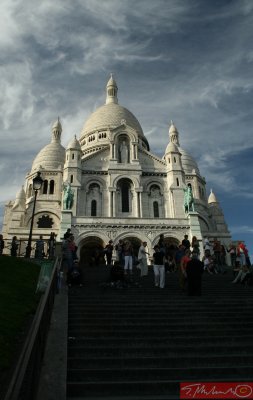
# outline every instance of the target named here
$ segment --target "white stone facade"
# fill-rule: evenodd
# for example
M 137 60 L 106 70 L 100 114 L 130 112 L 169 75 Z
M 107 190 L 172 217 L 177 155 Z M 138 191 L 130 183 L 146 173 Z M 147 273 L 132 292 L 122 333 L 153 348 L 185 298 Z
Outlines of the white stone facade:
M 9 240 L 15 235 L 21 239 L 28 240 L 33 201 L 32 180 L 39 169 L 44 182 L 43 186 L 38 196 L 36 206 L 33 235 L 34 241 L 42 234 L 45 239 L 54 231 L 59 241 L 68 227 L 72 228 L 80 254 L 83 258 L 87 248 L 103 247 L 111 238 L 115 243 L 120 239 L 130 238 L 137 248 L 142 240 L 146 240 L 151 251 L 162 232 L 167 242 L 179 244 L 187 233 L 190 238 L 195 235 L 202 242 L 204 236 L 216 237 L 226 246 L 231 239 L 222 211 L 213 193 L 208 200 L 206 195 L 205 180 L 200 174 L 197 164 L 189 154 L 179 146 L 179 134 L 174 124 L 170 125 L 168 143 L 163 158 L 159 158 L 150 152 L 149 145 L 140 125 L 132 113 L 118 104 L 117 94 L 118 88 L 114 79 L 110 78 L 107 87 L 106 103 L 95 111 L 86 122 L 78 140 L 75 136 L 65 150 L 61 144 L 62 127 L 59 120 L 53 125 L 51 143 L 43 148 L 35 158 L 30 174 L 26 176 L 25 185 L 18 194 L 15 201 L 11 201 L 6 205 L 3 228 L 4 238 Z M 184 190 L 189 183 L 192 188 L 196 212 L 184 213 Z M 63 186 L 69 183 L 74 194 L 72 209 L 64 210 L 63 203 Z

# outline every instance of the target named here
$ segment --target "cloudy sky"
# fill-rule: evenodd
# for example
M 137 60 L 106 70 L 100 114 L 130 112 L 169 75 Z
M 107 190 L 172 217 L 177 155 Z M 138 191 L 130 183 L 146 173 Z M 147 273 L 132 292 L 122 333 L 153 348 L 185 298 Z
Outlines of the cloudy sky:
M 2 0 L 0 7 L 0 133 L 0 223 L 5 202 L 13 198 L 24 182 L 25 174 L 30 170 L 32 162 L 38 151 L 50 141 L 52 123 L 60 116 L 63 127 L 62 142 L 65 146 L 75 133 L 78 137 L 87 117 L 105 101 L 105 86 L 112 71 L 117 82 L 119 103 L 133 112 L 139 121 L 148 140 L 153 153 L 162 156 L 168 141 L 168 126 L 172 119 L 179 130 L 181 147 L 190 152 L 197 161 L 202 175 L 206 178 L 208 190 L 213 189 L 222 207 L 233 238 L 244 240 L 253 255 L 253 219 L 252 215 L 253 193 L 253 108 L 253 0 L 74 0 Z

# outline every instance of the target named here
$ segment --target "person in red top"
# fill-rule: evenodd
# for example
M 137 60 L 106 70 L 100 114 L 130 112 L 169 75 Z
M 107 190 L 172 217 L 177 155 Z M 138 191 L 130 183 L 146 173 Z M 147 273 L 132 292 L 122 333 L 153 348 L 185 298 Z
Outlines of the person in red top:
M 241 267 L 246 266 L 246 248 L 244 244 L 245 243 L 239 242 L 238 241 L 237 250 L 236 248 L 237 256 L 237 257 L 240 262 Z
M 179 272 L 179 280 L 180 288 L 183 290 L 185 290 L 186 284 L 187 275 L 186 274 L 186 268 L 187 264 L 191 259 L 191 252 L 190 250 L 186 250 L 184 255 L 181 260 Z

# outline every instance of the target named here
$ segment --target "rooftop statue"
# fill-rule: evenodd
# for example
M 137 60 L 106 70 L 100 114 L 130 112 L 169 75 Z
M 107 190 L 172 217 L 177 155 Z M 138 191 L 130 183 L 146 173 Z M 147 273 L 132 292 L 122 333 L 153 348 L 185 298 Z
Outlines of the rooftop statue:
M 120 160 L 121 163 L 128 163 L 128 158 L 129 152 L 128 147 L 125 141 L 124 140 L 120 146 L 119 150 Z

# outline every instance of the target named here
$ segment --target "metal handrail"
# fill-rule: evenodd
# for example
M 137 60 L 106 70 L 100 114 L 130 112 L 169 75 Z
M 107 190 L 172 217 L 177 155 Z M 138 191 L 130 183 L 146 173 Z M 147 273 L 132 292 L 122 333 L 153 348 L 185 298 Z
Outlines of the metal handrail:
M 58 258 L 57 258 L 54 265 L 50 281 L 47 288 L 40 301 L 34 318 L 19 358 L 14 372 L 5 396 L 3 400 L 34 400 L 37 392 L 39 381 L 42 363 L 51 316 L 53 308 L 55 294 L 58 292 L 58 280 L 60 263 Z

